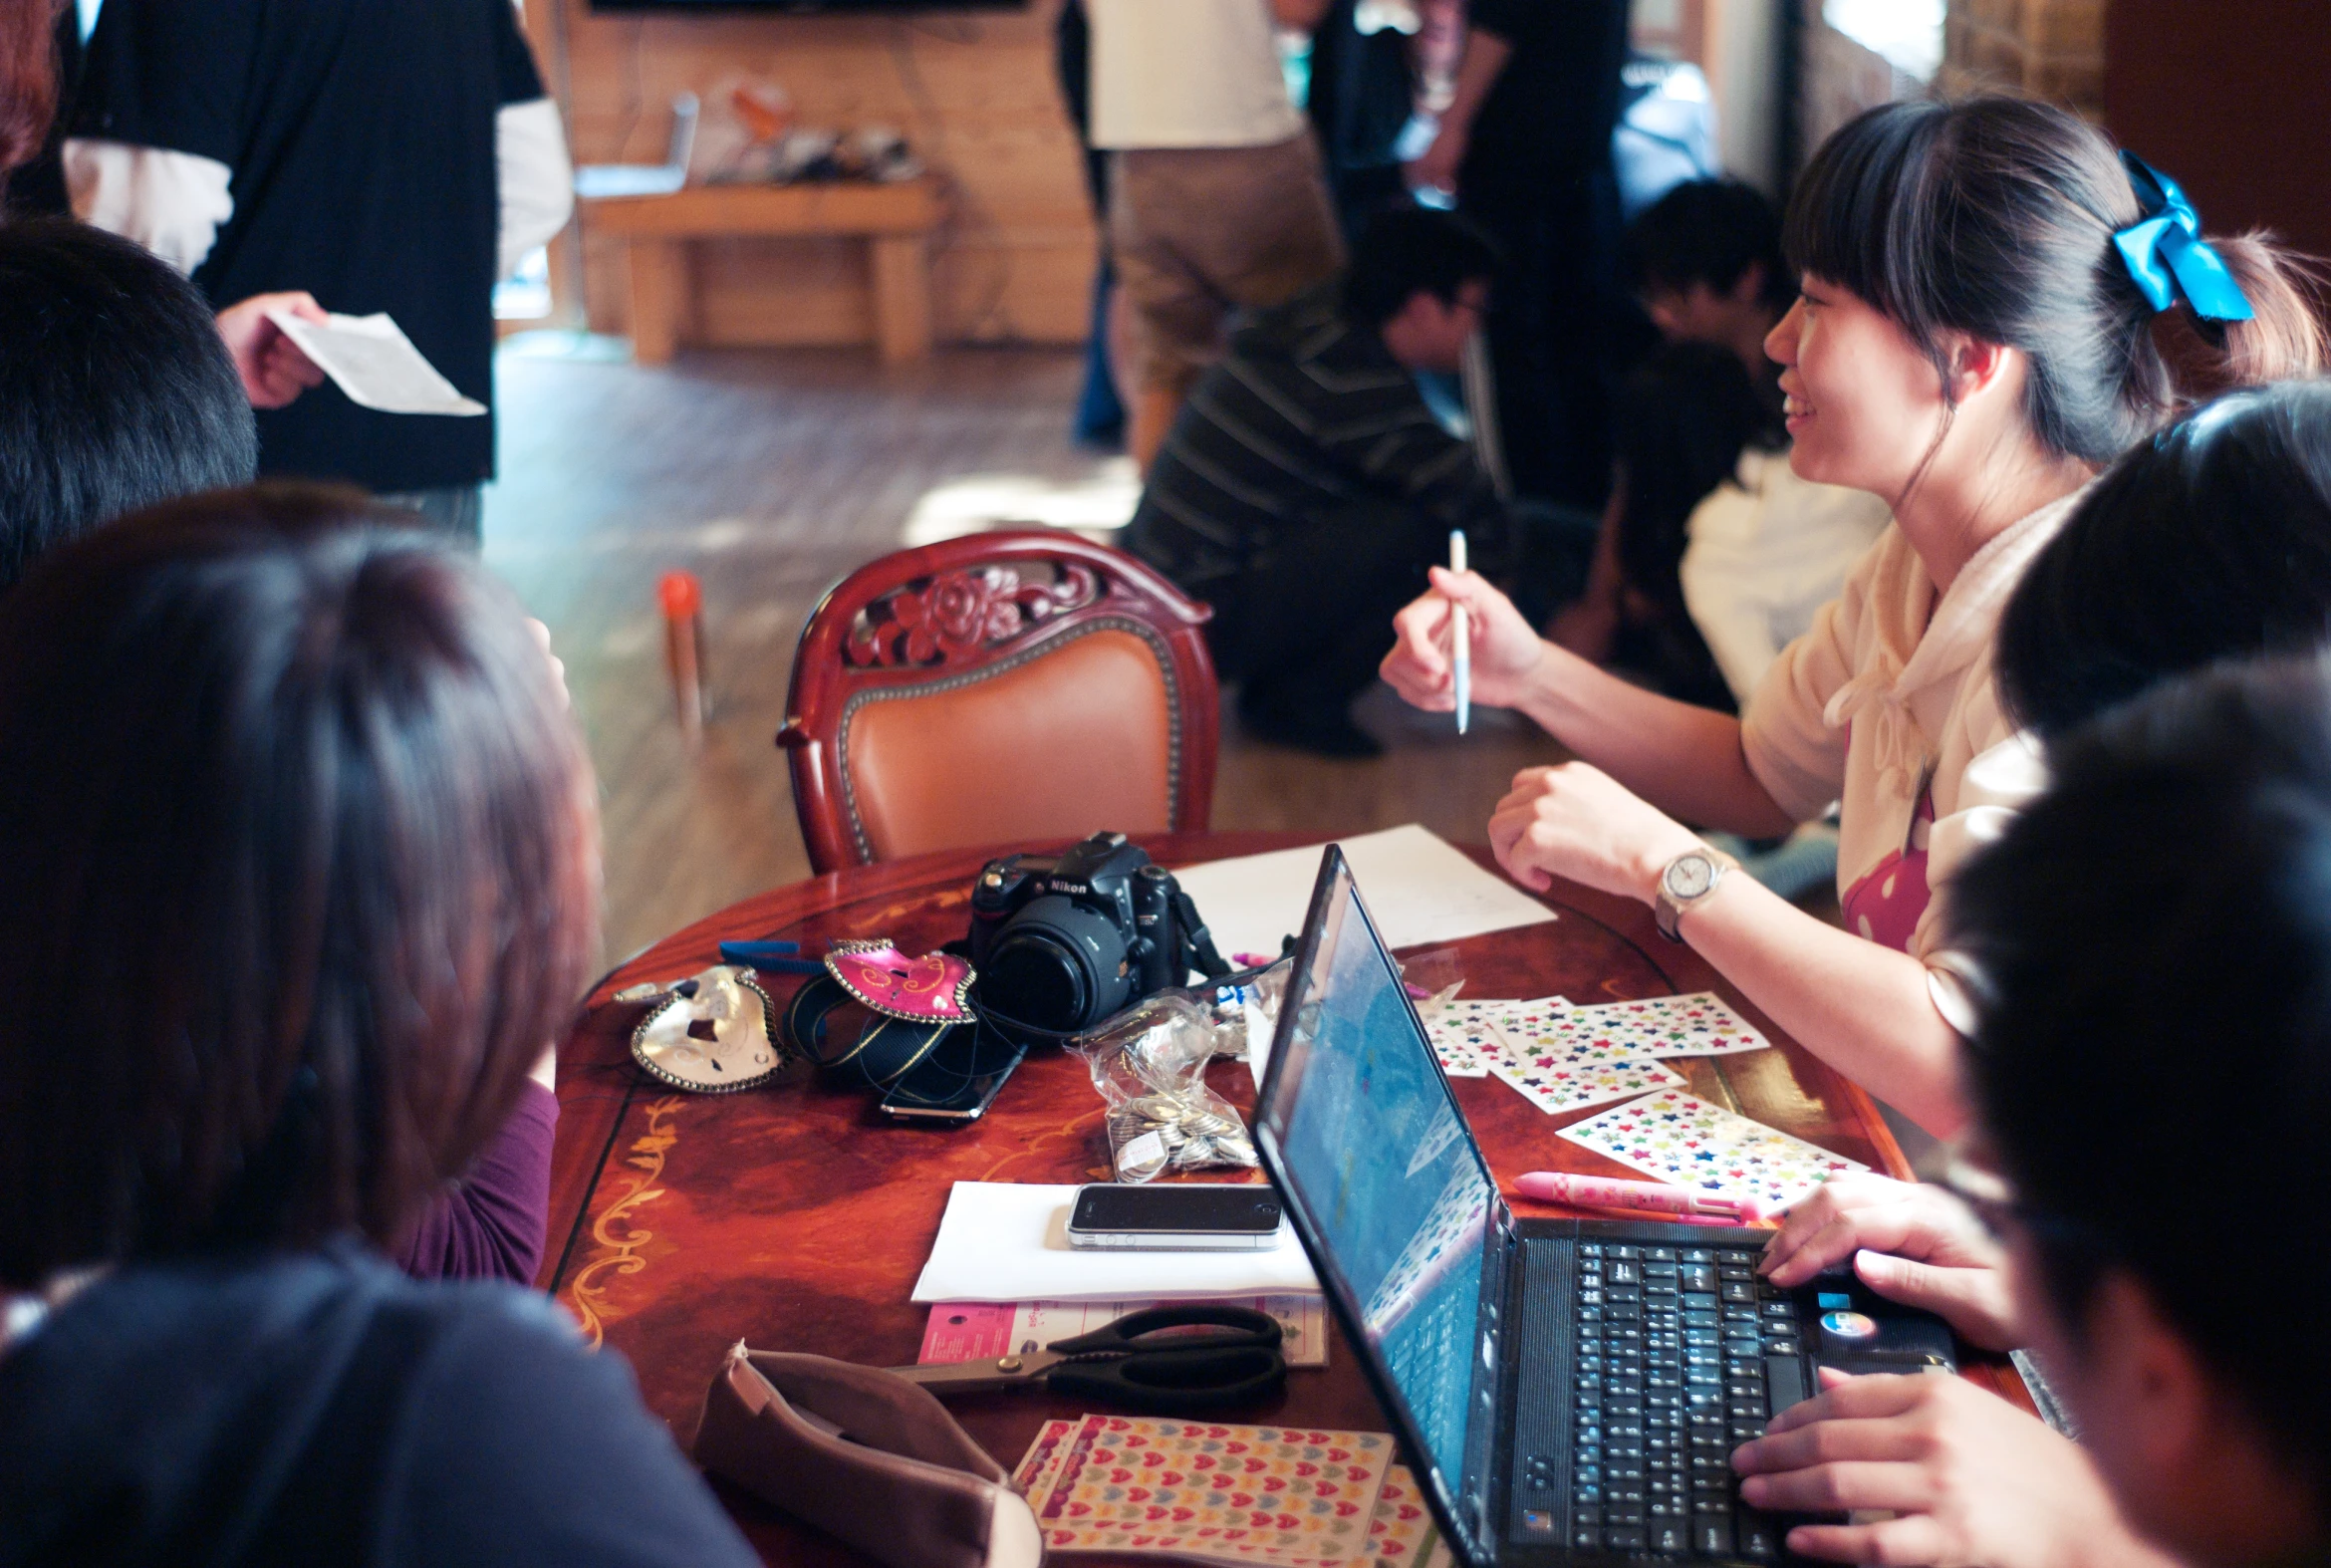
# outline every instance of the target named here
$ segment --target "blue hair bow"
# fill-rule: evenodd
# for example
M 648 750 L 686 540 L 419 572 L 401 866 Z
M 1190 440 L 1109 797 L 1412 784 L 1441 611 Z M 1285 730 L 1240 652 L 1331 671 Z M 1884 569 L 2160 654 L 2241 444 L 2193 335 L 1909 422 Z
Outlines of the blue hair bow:
M 2197 317 L 2212 321 L 2251 321 L 2253 309 L 2218 253 L 2202 238 L 2199 215 L 2178 184 L 2125 149 L 2120 155 L 2146 218 L 2113 235 L 2129 274 L 2157 311 L 2170 310 L 2180 289 Z

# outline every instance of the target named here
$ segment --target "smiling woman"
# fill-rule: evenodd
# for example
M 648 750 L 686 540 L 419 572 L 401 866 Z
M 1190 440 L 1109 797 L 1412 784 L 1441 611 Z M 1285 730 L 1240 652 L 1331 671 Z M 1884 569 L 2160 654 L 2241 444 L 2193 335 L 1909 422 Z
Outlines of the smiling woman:
M 1800 179 L 1787 230 L 1803 293 L 1766 343 L 1782 374 L 1797 475 L 1877 493 L 1896 519 L 1808 633 L 1780 654 L 1737 721 L 1638 690 L 1546 643 L 1479 578 L 1434 572 L 1434 591 L 1402 612 L 1384 674 L 1412 703 L 1450 706 L 1449 605 L 1471 610 L 1473 700 L 1523 709 L 1585 760 L 1521 775 L 1489 826 L 1502 864 L 1528 886 L 1559 874 L 1656 904 L 1669 932 L 1690 942 L 1805 1045 L 1931 1130 L 1946 1134 L 1965 1120 L 1952 1066 L 1955 1036 L 1933 996 L 1927 968 L 1943 930 L 1938 890 L 2030 792 L 2029 768 L 1991 685 L 1991 646 L 2000 606 L 2098 467 L 2195 399 L 2230 385 L 2318 371 L 2324 344 L 2289 261 L 2256 237 L 2208 244 L 2180 192 L 2071 114 L 2014 99 L 1889 105 L 1858 118 L 1824 144 Z M 1730 876 L 1684 822 L 1769 836 L 1842 802 L 1838 886 L 1849 931 L 1825 926 L 1744 878 Z

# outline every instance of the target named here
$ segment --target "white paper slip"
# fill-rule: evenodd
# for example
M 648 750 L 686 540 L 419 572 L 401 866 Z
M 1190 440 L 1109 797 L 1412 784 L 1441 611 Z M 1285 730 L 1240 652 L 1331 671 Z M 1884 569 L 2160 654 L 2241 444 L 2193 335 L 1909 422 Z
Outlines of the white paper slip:
M 1066 1239 L 1066 1221 L 1078 1187 L 1071 1184 L 957 1182 L 953 1185 L 932 1251 L 909 1299 L 915 1303 L 1198 1299 L 1319 1292 L 1321 1288 L 1301 1245 L 1282 1224 L 1277 1245 L 1261 1250 L 1189 1251 L 1076 1249 Z
M 463 395 L 420 354 L 387 313 L 358 317 L 332 313 L 328 325 L 308 321 L 281 310 L 270 310 L 267 317 L 357 404 L 384 412 L 413 414 L 476 415 L 488 413 L 486 405 Z
M 1396 949 L 1554 920 L 1556 914 L 1501 877 L 1488 872 L 1426 829 L 1412 825 L 1339 840 L 1361 893 L 1387 946 Z M 1173 869 L 1180 887 L 1193 899 L 1221 953 L 1278 954 L 1283 936 L 1300 933 L 1319 869 L 1324 844 Z

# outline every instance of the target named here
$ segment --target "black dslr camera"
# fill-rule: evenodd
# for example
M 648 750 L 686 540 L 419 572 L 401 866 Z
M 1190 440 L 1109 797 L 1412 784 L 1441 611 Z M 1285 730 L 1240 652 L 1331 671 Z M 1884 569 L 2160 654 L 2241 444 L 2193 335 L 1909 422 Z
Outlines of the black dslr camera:
M 1089 1028 L 1146 996 L 1185 983 L 1192 967 L 1213 979 L 1230 973 L 1190 900 L 1171 876 L 1120 832 L 1097 833 L 1057 858 L 1017 855 L 988 862 L 972 888 L 968 953 L 977 975 L 977 999 L 985 1014 L 1005 1028 L 1042 1036 L 1067 1036 Z

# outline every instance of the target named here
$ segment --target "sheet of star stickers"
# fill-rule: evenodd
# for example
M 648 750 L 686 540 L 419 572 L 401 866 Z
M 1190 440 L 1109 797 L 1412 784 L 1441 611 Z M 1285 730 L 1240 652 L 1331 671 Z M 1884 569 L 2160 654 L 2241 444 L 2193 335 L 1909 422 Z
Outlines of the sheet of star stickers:
M 1091 1415 L 1077 1423 L 1049 1422 L 1014 1473 L 1036 1513 L 1049 1552 L 1139 1553 L 1214 1563 L 1280 1565 L 1284 1568 L 1335 1568 L 1381 1560 L 1378 1506 L 1395 1448 L 1388 1435 L 1166 1421 Z M 1414 1553 L 1421 1543 L 1404 1534 L 1405 1550 Z
M 1451 1561 L 1410 1471 L 1395 1462 L 1386 1466 L 1367 1532 L 1364 1560 L 1376 1568 L 1439 1568 Z M 1041 1515 L 1084 1421 L 1049 1421 L 1013 1473 L 1013 1480 Z M 1136 1549 L 1180 1560 L 1242 1564 L 1294 1563 L 1299 1558 L 1270 1549 L 1254 1552 L 1223 1551 L 1207 1546 L 1205 1536 Z M 1075 1531 L 1066 1528 L 1046 1532 L 1051 1552 L 1127 1550 L 1121 1541 L 1079 1547 Z M 1205 1431 L 1225 1433 L 1224 1442 L 1258 1429 L 1209 1427 Z
M 1775 1206 L 1791 1204 L 1833 1177 L 1868 1167 L 1684 1093 L 1672 1090 L 1646 1097 L 1558 1131 L 1557 1135 L 1658 1178 L 1717 1194 L 1755 1197 Z
M 1447 1077 L 1486 1077 L 1495 1063 L 1511 1055 L 1513 1031 L 1533 1032 L 1554 1016 L 1569 1009 L 1569 1002 L 1556 996 L 1532 1000 L 1498 999 L 1457 999 L 1420 1009 L 1427 1035 Z
M 1546 1114 L 1558 1114 L 1666 1088 L 1685 1086 L 1685 1078 L 1655 1061 L 1572 1063 L 1555 1056 L 1521 1056 L 1517 1054 L 1492 1064 L 1489 1071 Z
M 1638 1062 L 1650 1059 L 1726 1054 L 1767 1048 L 1769 1042 L 1713 994 L 1699 993 L 1567 1009 L 1523 1024 L 1499 1024 L 1513 1054 L 1524 1059 L 1557 1058 L 1568 1064 Z

